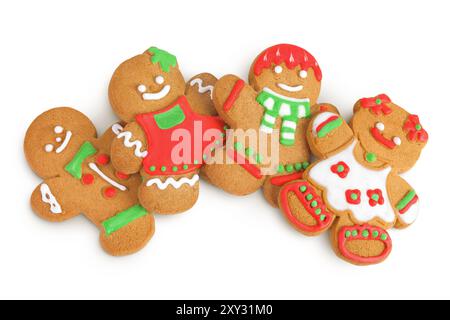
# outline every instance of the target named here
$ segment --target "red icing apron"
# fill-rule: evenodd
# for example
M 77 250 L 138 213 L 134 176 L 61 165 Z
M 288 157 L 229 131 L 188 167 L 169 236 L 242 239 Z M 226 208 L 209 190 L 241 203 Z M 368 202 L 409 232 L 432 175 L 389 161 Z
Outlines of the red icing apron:
M 145 132 L 147 141 L 148 151 L 148 155 L 143 161 L 144 171 L 150 175 L 177 175 L 189 173 L 194 171 L 202 166 L 206 157 L 205 155 L 209 155 L 217 140 L 223 140 L 223 135 L 225 123 L 218 117 L 198 115 L 192 111 L 188 102 L 185 96 L 182 96 L 168 107 L 159 111 L 136 116 L 136 120 Z M 179 151 L 181 142 L 186 147 L 182 150 L 188 152 L 186 156 L 182 153 L 184 160 L 182 163 L 175 163 L 172 155 L 172 151 L 176 146 Z M 181 129 L 186 133 L 180 139 L 179 135 L 172 137 L 175 131 Z M 209 137 L 204 137 L 204 133 L 210 129 L 217 129 L 208 133 Z

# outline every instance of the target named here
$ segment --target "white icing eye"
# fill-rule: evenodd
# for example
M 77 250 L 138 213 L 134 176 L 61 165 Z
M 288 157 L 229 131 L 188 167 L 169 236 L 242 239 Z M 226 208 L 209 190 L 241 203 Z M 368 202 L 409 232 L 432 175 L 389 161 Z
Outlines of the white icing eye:
M 62 138 L 61 137 L 57 137 L 56 139 L 56 143 L 57 141 L 58 143 L 62 141 Z
M 157 76 L 155 79 L 155 81 L 156 83 L 161 85 L 162 84 L 163 84 L 165 79 L 164 78 L 163 76 Z
M 141 93 L 145 93 L 147 90 L 147 89 L 145 85 L 142 84 L 138 86 L 137 90 Z
M 277 74 L 281 74 L 283 72 L 283 68 L 281 66 L 277 66 L 274 68 L 274 72 Z
M 402 141 L 400 137 L 395 137 L 394 136 L 393 141 L 397 146 L 400 146 L 402 143 Z
M 376 128 L 380 131 L 384 131 L 385 127 L 383 123 L 379 122 L 376 124 Z
M 63 131 L 64 130 L 62 126 L 57 126 L 54 128 L 54 132 L 57 134 L 61 134 Z
M 308 72 L 304 70 L 301 70 L 299 73 L 300 78 L 305 79 L 307 78 L 308 74 Z
M 46 144 L 44 148 L 47 153 L 49 153 L 53 151 L 54 147 L 52 144 Z

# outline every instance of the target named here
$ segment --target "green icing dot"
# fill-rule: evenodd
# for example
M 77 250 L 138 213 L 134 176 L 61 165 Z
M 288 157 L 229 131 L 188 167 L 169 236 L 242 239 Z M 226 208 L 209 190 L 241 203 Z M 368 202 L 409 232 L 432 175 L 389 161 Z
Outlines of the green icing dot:
M 319 208 L 315 210 L 315 214 L 318 215 L 320 215 L 322 212 L 323 211 Z
M 156 168 L 155 166 L 151 166 L 150 169 L 151 172 L 153 172 L 157 169 Z
M 234 145 L 235 150 L 240 151 L 243 149 L 243 144 L 239 142 L 236 142 Z
M 177 172 L 178 171 L 178 167 L 177 166 L 173 166 L 172 169 L 173 172 Z
M 372 237 L 374 238 L 378 238 L 379 234 L 379 232 L 375 230 L 372 232 Z
M 222 141 L 218 140 L 216 140 L 215 143 L 217 146 L 221 145 Z
M 222 128 L 225 130 L 227 130 L 231 128 L 227 125 L 226 125 Z
M 301 185 L 300 190 L 302 193 L 306 192 L 307 188 L 306 186 L 302 186 Z
M 372 163 L 376 161 L 377 160 L 377 156 L 373 153 L 367 153 L 365 159 L 366 157 L 366 161 L 370 163 Z
M 422 129 L 422 126 L 419 124 L 418 123 L 415 127 L 417 131 L 418 129 L 418 131 Z
M 371 198 L 373 200 L 377 202 L 378 202 L 380 198 L 378 194 L 373 194 Z
M 382 101 L 381 99 L 376 99 L 376 104 L 379 105 L 383 102 Z
M 288 173 L 292 173 L 294 170 L 294 169 L 293 165 L 289 164 L 290 165 L 286 165 L 286 170 Z
M 311 204 L 312 209 L 313 208 L 317 207 L 318 204 L 317 201 L 312 201 Z
M 388 237 L 387 234 L 382 234 L 381 236 L 381 240 L 384 241 L 386 241 Z
M 320 218 L 321 221 L 324 221 L 326 219 L 326 215 L 321 215 Z
M 357 200 L 358 199 L 358 195 L 356 193 L 352 193 L 351 195 L 351 199 L 353 200 Z
M 206 161 L 208 157 L 205 153 L 203 156 L 204 161 L 205 159 Z
M 310 163 L 308 162 L 303 162 L 302 165 L 303 169 L 307 169 L 309 167 Z
M 161 169 L 162 172 L 164 172 L 168 169 L 164 166 L 162 166 Z
M 259 164 L 261 164 L 263 161 L 263 157 L 259 154 L 258 153 L 255 157 L 256 162 Z
M 183 164 L 183 169 L 186 170 L 187 170 L 189 166 L 185 164 L 184 166 Z
M 199 163 L 199 161 L 198 160 L 194 160 L 194 165 L 198 165 Z
M 337 168 L 338 173 L 340 173 L 344 172 L 345 169 L 343 165 L 339 165 Z
M 357 230 L 353 230 L 352 232 L 352 236 L 354 237 L 358 236 L 358 231 Z
M 295 165 L 294 166 L 296 171 L 301 171 L 302 169 L 303 168 L 301 163 L 295 163 Z
M 350 231 L 346 231 L 345 233 L 345 237 L 348 238 L 351 236 L 351 232 Z
M 278 168 L 278 173 L 283 173 L 284 171 L 284 166 L 283 165 L 279 165 Z
M 365 238 L 369 237 L 369 231 L 368 230 L 364 230 L 362 233 L 362 236 Z
M 246 148 L 245 151 L 246 156 L 249 157 L 253 155 L 254 153 L 253 149 L 251 148 Z
M 306 197 L 307 200 L 309 201 L 313 199 L 313 195 L 312 194 L 308 194 Z

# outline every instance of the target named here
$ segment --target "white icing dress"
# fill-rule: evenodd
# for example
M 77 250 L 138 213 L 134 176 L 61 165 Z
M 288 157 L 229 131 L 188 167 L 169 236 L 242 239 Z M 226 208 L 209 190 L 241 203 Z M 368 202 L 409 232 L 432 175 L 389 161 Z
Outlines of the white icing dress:
M 388 175 L 391 171 L 391 167 L 381 170 L 374 170 L 366 168 L 357 162 L 354 156 L 354 151 L 357 141 L 355 140 L 351 145 L 339 153 L 319 162 L 309 171 L 309 175 L 314 183 L 325 188 L 326 192 L 327 202 L 334 209 L 340 211 L 350 210 L 355 218 L 362 223 L 368 222 L 376 217 L 388 223 L 394 223 L 396 216 L 393 208 L 391 205 L 386 189 Z

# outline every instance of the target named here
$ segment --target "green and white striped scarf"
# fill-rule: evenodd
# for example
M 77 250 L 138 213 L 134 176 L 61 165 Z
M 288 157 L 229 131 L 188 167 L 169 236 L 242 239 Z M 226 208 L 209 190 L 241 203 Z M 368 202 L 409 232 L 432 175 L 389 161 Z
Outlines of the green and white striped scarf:
M 281 116 L 282 122 L 280 136 L 280 144 L 287 146 L 292 146 L 295 142 L 295 134 L 297 127 L 298 119 L 304 118 L 308 118 L 311 116 L 310 105 L 310 99 L 296 99 L 283 96 L 275 92 L 268 88 L 264 88 L 262 92 L 258 96 L 256 100 L 259 104 L 265 108 L 265 113 L 261 123 L 260 130 L 268 134 L 272 133 L 275 126 L 277 118 Z

